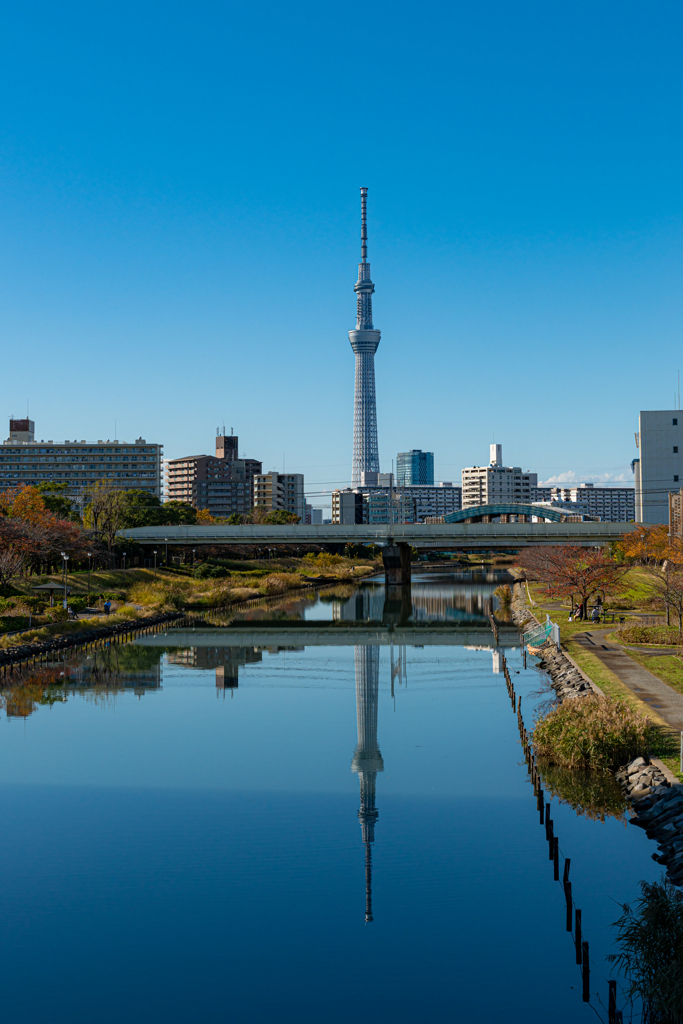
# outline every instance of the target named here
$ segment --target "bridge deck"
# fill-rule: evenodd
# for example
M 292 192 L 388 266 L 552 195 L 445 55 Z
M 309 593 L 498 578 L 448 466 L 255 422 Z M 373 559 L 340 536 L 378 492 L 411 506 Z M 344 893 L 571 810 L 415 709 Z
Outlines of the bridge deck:
M 368 544 L 407 543 L 419 550 L 438 549 L 518 549 L 532 544 L 601 546 L 635 529 L 635 523 L 588 522 L 584 523 L 547 523 L 471 524 L 345 525 L 273 525 L 142 527 L 118 531 L 118 536 L 145 545 L 171 545 L 189 547 L 208 545 L 247 545 L 290 544 L 303 546 L 313 544 Z
M 387 626 L 379 624 L 336 626 L 331 623 L 325 626 L 284 628 L 275 624 L 271 627 L 209 628 L 181 629 L 144 636 L 134 640 L 137 645 L 156 647 L 222 647 L 353 646 L 361 644 L 423 646 L 439 645 L 495 648 L 492 630 L 487 626 L 449 627 L 435 627 Z M 499 647 L 519 647 L 520 635 L 516 629 L 499 626 Z

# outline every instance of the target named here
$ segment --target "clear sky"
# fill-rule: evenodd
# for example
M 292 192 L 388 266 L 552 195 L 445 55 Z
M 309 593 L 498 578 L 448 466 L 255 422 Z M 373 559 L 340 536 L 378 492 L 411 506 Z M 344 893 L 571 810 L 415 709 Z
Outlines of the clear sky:
M 502 441 L 504 461 L 537 471 L 540 479 L 631 481 L 638 410 L 672 407 L 681 362 L 683 203 L 681 124 L 683 7 L 677 2 L 528 2 L 368 3 L 176 2 L 28 3 L 5 5 L 0 43 L 1 416 L 32 414 L 39 439 L 143 438 L 164 443 L 168 458 L 211 451 L 218 424 L 239 433 L 241 451 L 271 467 L 304 472 L 310 494 L 351 482 L 353 366 L 347 331 L 354 326 L 359 234 L 359 185 L 369 186 L 369 255 L 376 289 L 373 314 L 383 337 L 376 357 L 380 458 L 386 471 L 399 450 L 433 449 L 437 479 L 459 480 L 461 466 L 486 463 L 490 440 Z

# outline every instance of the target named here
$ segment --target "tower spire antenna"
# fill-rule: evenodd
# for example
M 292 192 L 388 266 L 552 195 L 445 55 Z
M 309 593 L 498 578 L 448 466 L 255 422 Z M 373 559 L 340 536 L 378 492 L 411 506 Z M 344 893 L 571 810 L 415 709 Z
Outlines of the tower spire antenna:
M 361 262 L 367 263 L 367 199 L 368 187 L 360 187 L 361 199 Z
M 372 314 L 372 296 L 375 287 L 371 280 L 370 265 L 367 261 L 367 187 L 361 187 L 361 261 L 358 267 L 358 279 L 354 286 L 357 298 L 357 320 L 355 329 L 349 332 L 349 339 L 356 358 L 354 406 L 354 438 L 352 480 L 353 486 L 376 483 L 379 470 L 374 363 L 374 356 L 380 341 L 380 331 L 374 328 Z

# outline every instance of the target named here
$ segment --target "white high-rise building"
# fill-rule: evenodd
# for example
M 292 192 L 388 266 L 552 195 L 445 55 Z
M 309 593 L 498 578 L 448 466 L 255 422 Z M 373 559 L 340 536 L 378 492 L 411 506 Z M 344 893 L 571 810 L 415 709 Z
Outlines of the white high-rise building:
M 502 444 L 491 444 L 490 449 L 491 462 L 488 466 L 463 468 L 462 473 L 462 508 L 491 504 L 530 503 L 532 499 L 532 489 L 537 487 L 537 474 L 526 471 L 522 471 L 521 467 L 505 467 L 502 463 Z
M 683 477 L 681 458 L 683 454 L 683 413 L 679 410 L 664 411 L 641 411 L 639 417 L 639 430 L 635 436 L 640 455 L 633 463 L 635 478 L 635 521 L 648 524 L 669 523 L 669 494 L 679 491 Z

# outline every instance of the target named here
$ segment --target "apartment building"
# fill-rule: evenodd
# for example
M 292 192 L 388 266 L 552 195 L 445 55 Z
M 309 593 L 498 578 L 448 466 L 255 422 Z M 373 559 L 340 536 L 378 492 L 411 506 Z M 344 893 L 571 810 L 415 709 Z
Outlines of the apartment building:
M 641 411 L 639 417 L 639 429 L 635 436 L 636 445 L 639 449 L 640 457 L 633 462 L 635 477 L 635 521 L 650 524 L 667 523 L 669 519 L 669 493 L 678 492 L 683 481 L 683 413 L 679 410 L 663 411 Z
M 532 499 L 532 490 L 537 487 L 537 474 L 522 470 L 521 467 L 507 467 L 502 465 L 502 444 L 491 444 L 490 449 L 490 465 L 482 467 L 469 467 L 462 470 L 462 508 L 490 504 L 513 503 L 530 503 Z
M 160 499 L 162 494 L 162 470 L 163 446 L 139 438 L 133 442 L 105 441 L 89 442 L 85 440 L 57 442 L 35 439 L 35 421 L 28 419 L 10 419 L 9 436 L 0 449 L 0 490 L 49 482 L 66 483 L 68 496 L 77 501 L 85 488 L 102 479 L 116 488 L 146 490 Z
M 301 523 L 305 523 L 306 517 L 303 474 L 284 474 L 274 471 L 265 474 L 259 473 L 254 477 L 254 507 L 264 509 L 268 511 L 282 509 L 292 512 L 298 516 Z
M 387 514 L 386 522 L 425 522 L 428 518 L 441 516 L 461 509 L 461 489 L 450 482 L 444 482 L 431 486 L 422 486 L 392 487 L 392 474 L 377 474 L 388 481 L 384 486 L 337 490 L 332 493 L 332 522 L 345 525 L 370 522 L 368 518 L 370 505 L 366 499 L 368 494 L 378 494 L 384 496 L 380 502 L 373 502 L 373 522 L 377 522 L 377 516 L 382 503 L 386 504 Z M 389 506 L 384 499 L 389 495 L 403 502 L 401 516 L 412 515 L 409 519 L 389 519 Z
M 262 472 L 262 464 L 258 460 L 239 458 L 238 436 L 233 435 L 217 434 L 215 444 L 215 456 L 197 455 L 167 461 L 167 499 L 186 502 L 198 509 L 206 509 L 213 515 L 220 517 L 249 512 L 254 504 L 254 482 L 256 475 Z
M 406 488 L 400 491 L 388 489 L 378 490 L 374 489 L 362 494 L 363 510 L 363 522 L 370 525 L 389 524 L 407 524 L 415 522 L 415 500 L 407 493 Z
M 621 522 L 635 521 L 635 491 L 633 487 L 597 487 L 592 483 L 582 483 L 572 487 L 536 487 L 532 489 L 532 503 L 541 502 L 573 507 L 584 510 L 586 514 L 599 517 L 602 521 Z

